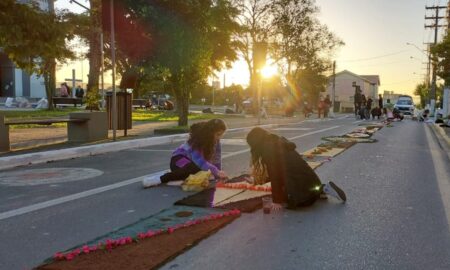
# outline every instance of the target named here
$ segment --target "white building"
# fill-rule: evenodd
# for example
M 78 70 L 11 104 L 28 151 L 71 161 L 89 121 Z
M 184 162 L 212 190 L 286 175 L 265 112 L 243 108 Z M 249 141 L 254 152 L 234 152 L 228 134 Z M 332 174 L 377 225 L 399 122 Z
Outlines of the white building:
M 335 74 L 335 98 L 336 106 L 339 106 L 339 111 L 344 112 L 349 112 L 354 110 L 354 97 L 355 89 L 354 84 L 358 85 L 366 97 L 370 97 L 374 100 L 374 104 L 377 104 L 378 98 L 378 91 L 380 83 L 380 79 L 378 75 L 358 75 L 347 70 L 345 70 Z M 327 95 L 328 93 L 332 99 L 333 95 L 333 76 L 329 76 L 329 83 L 327 89 Z
M 0 97 L 25 97 L 40 98 L 46 96 L 45 87 L 43 78 L 39 78 L 35 75 L 30 75 L 23 70 L 17 68 L 14 64 L 0 48 Z M 53 0 L 18 0 L 19 3 L 27 3 L 34 2 L 38 4 L 41 10 L 48 11 L 53 10 Z

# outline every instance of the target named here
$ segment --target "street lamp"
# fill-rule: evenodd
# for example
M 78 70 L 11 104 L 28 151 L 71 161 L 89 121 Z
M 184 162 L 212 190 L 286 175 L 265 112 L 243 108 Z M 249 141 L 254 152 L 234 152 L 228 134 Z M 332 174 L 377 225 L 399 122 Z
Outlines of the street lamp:
M 410 59 L 422 62 L 422 60 L 418 58 L 411 56 L 410 55 Z
M 421 49 L 416 45 L 412 43 L 407 42 L 406 45 L 409 45 L 415 47 L 417 49 L 423 54 L 428 57 L 428 55 L 424 52 L 425 51 Z

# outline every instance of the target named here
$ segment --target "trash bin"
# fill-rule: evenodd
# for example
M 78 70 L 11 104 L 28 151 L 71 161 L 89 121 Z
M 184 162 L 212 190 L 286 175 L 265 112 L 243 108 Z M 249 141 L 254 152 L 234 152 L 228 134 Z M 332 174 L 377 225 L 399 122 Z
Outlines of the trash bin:
M 334 104 L 333 112 L 336 113 L 340 112 L 340 101 L 335 101 Z
M 125 130 L 125 135 L 127 129 L 132 129 L 132 94 L 127 92 L 119 91 L 121 92 L 116 92 L 117 122 L 117 130 Z M 112 109 L 112 92 L 107 92 L 106 96 L 107 106 L 106 106 L 108 114 L 108 126 L 110 130 L 113 129 L 112 120 L 112 114 L 113 116 Z

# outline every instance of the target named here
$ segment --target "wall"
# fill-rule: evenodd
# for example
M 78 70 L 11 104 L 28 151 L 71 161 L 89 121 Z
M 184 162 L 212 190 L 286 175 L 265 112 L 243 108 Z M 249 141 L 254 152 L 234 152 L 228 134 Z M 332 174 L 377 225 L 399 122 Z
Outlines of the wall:
M 30 97 L 37 98 L 47 97 L 46 96 L 44 80 L 42 77 L 38 77 L 34 74 L 30 76 Z
M 361 89 L 365 95 L 367 90 L 369 91 L 370 84 L 366 83 L 363 79 L 352 75 L 348 73 L 341 73 L 336 76 L 335 101 L 340 102 L 341 111 L 349 110 L 354 108 L 354 101 L 353 97 L 354 97 L 355 88 L 352 85 L 355 81 L 357 85 L 361 86 Z M 327 88 L 327 92 L 332 98 L 332 82 Z

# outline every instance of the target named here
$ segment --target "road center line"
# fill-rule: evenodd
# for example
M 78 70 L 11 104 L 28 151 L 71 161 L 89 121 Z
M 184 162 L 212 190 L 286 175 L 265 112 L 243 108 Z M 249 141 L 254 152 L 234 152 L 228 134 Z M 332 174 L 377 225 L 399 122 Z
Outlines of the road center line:
M 74 194 L 43 202 L 20 208 L 6 212 L 0 213 L 0 220 L 2 220 L 32 212 L 54 206 L 83 198 L 119 188 L 132 184 L 140 182 L 147 176 L 154 176 L 163 174 L 166 170 L 156 172 L 149 175 L 139 177 L 127 180 L 109 185 L 92 189 Z M 288 139 L 293 140 L 323 132 L 338 128 L 339 126 L 334 126 L 329 128 L 321 129 L 316 131 L 310 132 L 297 136 Z M 246 149 L 223 155 L 222 158 L 227 158 L 239 155 L 250 151 L 250 149 Z

